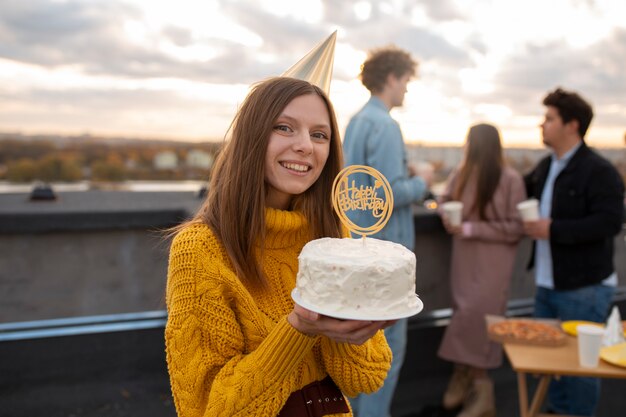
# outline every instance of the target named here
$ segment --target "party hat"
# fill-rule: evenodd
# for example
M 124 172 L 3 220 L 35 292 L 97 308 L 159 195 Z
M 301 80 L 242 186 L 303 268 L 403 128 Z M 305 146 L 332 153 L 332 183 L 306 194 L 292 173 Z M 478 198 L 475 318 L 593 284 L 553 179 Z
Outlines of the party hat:
M 334 53 L 337 31 L 335 31 L 325 40 L 314 47 L 311 51 L 280 76 L 295 78 L 305 80 L 319 87 L 328 95 L 329 93 L 334 60 Z

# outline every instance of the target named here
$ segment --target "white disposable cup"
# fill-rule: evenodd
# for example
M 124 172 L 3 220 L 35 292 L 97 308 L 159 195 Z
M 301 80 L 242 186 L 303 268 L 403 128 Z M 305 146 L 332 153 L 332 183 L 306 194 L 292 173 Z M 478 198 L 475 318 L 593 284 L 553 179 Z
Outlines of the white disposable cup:
M 462 215 L 463 203 L 459 201 L 449 201 L 442 204 L 442 208 L 444 212 L 447 217 L 449 223 L 453 226 L 461 226 Z
M 517 208 L 523 221 L 534 221 L 539 220 L 539 203 L 537 199 L 531 199 L 520 202 L 517 206 Z
M 580 366 L 590 368 L 597 367 L 599 359 L 599 355 L 604 333 L 604 329 L 602 327 L 591 325 L 577 325 L 577 332 L 578 342 L 579 362 Z

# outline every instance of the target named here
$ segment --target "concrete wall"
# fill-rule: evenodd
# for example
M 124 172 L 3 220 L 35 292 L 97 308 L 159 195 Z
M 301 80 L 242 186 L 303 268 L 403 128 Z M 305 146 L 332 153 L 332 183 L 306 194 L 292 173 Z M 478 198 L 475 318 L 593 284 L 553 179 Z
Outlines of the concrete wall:
M 166 277 L 168 243 L 158 231 L 164 224 L 142 225 L 138 222 L 132 222 L 137 226 L 121 228 L 93 228 L 84 230 L 13 233 L 0 234 L 0 295 L 3 301 L 0 307 L 0 322 L 8 322 L 157 310 L 164 308 L 164 292 Z M 417 291 L 425 305 L 425 312 L 450 307 L 448 273 L 451 242 L 449 235 L 445 234 L 437 215 L 420 211 L 416 215 Z M 525 270 L 530 248 L 530 240 L 525 240 L 520 244 L 512 285 L 511 299 L 530 298 L 534 291 L 533 277 Z M 623 232 L 616 240 L 616 259 L 621 285 L 625 284 L 626 270 L 626 248 Z M 125 219 L 123 215 L 117 213 L 116 218 Z M 126 217 L 137 215 L 129 213 Z
M 451 238 L 444 231 L 438 218 L 432 219 L 433 214 L 416 213 L 416 248 L 417 266 L 416 289 L 418 294 L 425 304 L 425 311 L 435 310 L 450 307 L 449 265 L 451 246 Z M 510 299 L 523 299 L 533 297 L 535 288 L 533 271 L 527 271 L 526 267 L 532 250 L 532 240 L 525 238 L 519 243 L 511 284 Z M 614 260 L 618 275 L 620 286 L 626 286 L 626 237 L 623 229 L 615 239 L 615 251 Z
M 130 312 L 163 309 L 167 261 L 167 243 L 157 231 L 132 230 L 104 230 L 66 233 L 60 232 L 32 235 L 13 234 L 0 236 L 0 293 L 3 301 L 0 307 L 0 322 L 25 321 L 43 319 Z
M 425 311 L 441 309 L 450 307 L 449 265 L 451 246 L 451 238 L 441 230 L 417 234 L 416 244 L 417 268 L 416 290 L 425 304 Z M 534 278 L 532 273 L 525 270 L 530 255 L 531 243 L 530 239 L 524 239 L 519 246 L 511 286 L 511 299 L 518 299 L 528 298 L 534 296 Z M 626 270 L 621 274 L 625 276 Z

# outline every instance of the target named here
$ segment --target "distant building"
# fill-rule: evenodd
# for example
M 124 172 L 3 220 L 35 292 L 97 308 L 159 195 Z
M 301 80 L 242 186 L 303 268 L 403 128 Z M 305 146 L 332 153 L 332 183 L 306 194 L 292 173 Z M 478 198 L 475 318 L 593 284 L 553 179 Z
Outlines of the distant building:
M 459 164 L 463 155 L 463 148 L 459 146 L 428 146 L 409 144 L 407 147 L 408 161 L 414 163 L 420 161 L 428 162 L 439 166 L 444 169 L 451 169 Z
M 195 150 L 195 149 L 188 152 L 186 159 L 186 165 L 191 168 L 207 169 L 211 168 L 214 161 L 213 155 L 207 152 L 200 150 Z
M 153 163 L 155 169 L 160 170 L 175 169 L 178 164 L 178 157 L 174 152 L 170 151 L 164 151 L 156 154 L 154 158 Z

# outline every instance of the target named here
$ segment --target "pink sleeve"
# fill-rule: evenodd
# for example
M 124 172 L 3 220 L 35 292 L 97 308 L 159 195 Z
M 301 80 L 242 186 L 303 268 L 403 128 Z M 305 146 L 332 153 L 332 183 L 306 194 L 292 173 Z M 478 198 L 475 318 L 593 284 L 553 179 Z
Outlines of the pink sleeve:
M 482 221 L 478 221 L 472 222 L 471 232 L 472 234 L 471 238 L 489 241 L 516 243 L 523 237 L 523 225 L 516 207 L 519 202 L 523 201 L 526 197 L 525 187 L 522 179 L 519 174 L 515 173 L 508 178 L 509 182 L 507 189 L 507 196 L 504 206 L 499 208 L 503 215 L 500 220 Z

